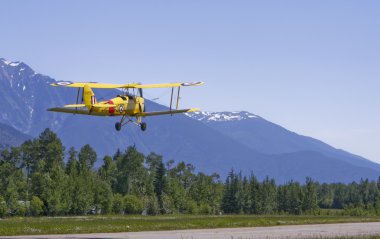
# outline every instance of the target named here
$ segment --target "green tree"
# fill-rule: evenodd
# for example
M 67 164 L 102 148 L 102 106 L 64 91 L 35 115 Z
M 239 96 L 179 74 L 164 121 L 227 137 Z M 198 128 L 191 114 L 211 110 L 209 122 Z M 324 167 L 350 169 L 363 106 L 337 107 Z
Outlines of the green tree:
M 82 147 L 78 155 L 80 170 L 83 171 L 88 171 L 92 169 L 97 158 L 97 154 L 96 153 L 91 147 L 89 144 L 86 144 L 86 145 Z
M 167 186 L 166 171 L 165 165 L 164 165 L 162 161 L 157 167 L 156 170 L 154 182 L 154 191 L 156 195 L 158 202 L 160 213 L 166 213 L 166 209 L 164 204 L 163 195 L 165 191 Z
M 110 185 L 112 185 L 116 183 L 116 176 L 117 170 L 116 165 L 113 160 L 110 156 L 105 156 L 103 159 L 103 164 L 99 169 L 98 173 L 101 179 L 106 182 Z
M 259 213 L 266 214 L 270 214 L 274 213 L 277 207 L 277 199 L 276 194 L 277 196 L 277 188 L 274 179 L 269 179 L 269 177 L 266 177 L 262 183 L 261 183 L 259 192 L 260 198 L 260 206 L 261 212 Z
M 95 184 L 94 191 L 94 203 L 96 211 L 97 213 L 100 208 L 101 213 L 104 214 L 110 213 L 112 210 L 112 190 L 110 184 L 106 181 L 101 180 L 101 178 L 95 177 L 95 181 L 94 186 Z
M 79 174 L 79 164 L 77 156 L 77 152 L 72 146 L 69 150 L 69 157 L 66 165 L 66 169 L 65 171 L 67 175 L 76 176 Z
M 61 215 L 66 213 L 68 209 L 68 200 L 66 191 L 67 179 L 67 175 L 65 174 L 64 161 L 64 148 L 61 141 L 55 133 L 48 129 L 45 129 L 36 141 L 34 150 L 38 151 L 32 155 L 37 155 L 38 159 L 32 168 L 33 173 L 31 177 L 31 187 L 32 195 L 37 196 L 43 201 L 45 213 L 48 215 Z
M 134 195 L 125 195 L 124 198 L 124 204 L 125 210 L 124 208 L 125 213 L 130 214 L 141 214 L 144 208 L 143 202 L 136 196 Z
M 0 218 L 2 218 L 6 216 L 8 212 L 8 210 L 6 202 L 2 196 L 0 196 Z
M 34 216 L 38 216 L 42 214 L 43 212 L 43 203 L 37 196 L 33 196 L 30 202 L 30 213 Z
M 225 183 L 225 187 L 221 206 L 222 210 L 226 213 L 239 213 L 240 211 L 240 206 L 238 200 L 237 195 L 239 188 L 239 179 L 237 175 L 235 174 L 233 170 L 229 173 Z
M 144 166 L 144 155 L 136 150 L 134 146 L 128 148 L 125 154 L 122 154 L 116 157 L 116 164 L 117 168 L 116 183 L 113 188 L 114 188 L 114 192 L 119 193 L 123 195 L 128 194 L 142 195 L 146 194 L 146 187 L 145 183 L 148 176 L 147 171 Z
M 304 196 L 302 202 L 302 207 L 303 211 L 304 211 L 315 213 L 318 209 L 319 211 L 317 192 L 317 184 L 309 177 L 307 177 L 305 186 L 304 187 Z
M 286 212 L 292 214 L 297 214 L 295 215 L 301 214 L 302 210 L 302 206 L 303 194 L 301 185 L 297 182 L 292 181 L 284 185 L 279 186 L 278 189 L 278 211 L 282 212 Z
M 332 186 L 326 183 L 324 183 L 318 187 L 318 193 L 319 207 L 322 208 L 332 208 L 334 197 L 334 192 Z
M 257 214 L 258 214 L 262 211 L 261 207 L 260 190 L 260 184 L 256 177 L 252 174 L 249 181 L 249 193 L 251 206 L 250 207 L 250 213 Z
M 112 212 L 116 214 L 123 214 L 124 212 L 124 208 L 125 208 L 124 204 L 124 200 L 122 195 L 117 193 L 118 194 L 114 194 L 113 199 L 112 208 Z

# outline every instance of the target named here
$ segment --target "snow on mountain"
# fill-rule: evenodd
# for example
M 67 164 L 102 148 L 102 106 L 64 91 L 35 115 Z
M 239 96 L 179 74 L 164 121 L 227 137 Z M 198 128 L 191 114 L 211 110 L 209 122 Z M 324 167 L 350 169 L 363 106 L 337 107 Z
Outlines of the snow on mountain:
M 14 67 L 18 66 L 21 62 L 18 61 L 14 62 L 7 60 L 3 58 L 0 58 L 0 59 L 4 64 Z
M 148 129 L 145 133 L 133 125 L 126 125 L 120 133 L 114 129 L 115 122 L 121 119 L 114 117 L 96 117 L 62 114 L 45 111 L 49 108 L 75 102 L 77 89 L 50 86 L 55 80 L 47 76 L 37 74 L 27 65 L 22 62 L 16 62 L 0 59 L 0 123 L 5 124 L 6 128 L 0 128 L 0 139 L 8 143 L 2 146 L 9 145 L 10 134 L 4 134 L 13 128 L 23 133 L 34 137 L 48 127 L 57 133 L 67 149 L 72 146 L 78 149 L 88 143 L 97 151 L 99 158 L 107 154 L 111 155 L 118 149 L 123 150 L 132 145 L 145 154 L 153 152 L 163 155 L 166 160 L 172 159 L 193 164 L 198 170 L 208 173 L 216 172 L 225 177 L 231 169 L 238 171 L 242 170 L 243 174 L 248 175 L 252 172 L 260 179 L 270 176 L 282 183 L 291 180 L 304 181 L 305 177 L 310 176 L 321 182 L 345 182 L 358 181 L 362 178 L 377 179 L 380 172 L 380 165 L 376 164 L 365 159 L 334 148 L 315 139 L 299 135 L 289 131 L 258 116 L 245 111 L 225 112 L 198 112 L 193 114 L 156 117 L 148 117 L 144 119 L 148 124 Z M 105 99 L 113 97 L 120 92 L 111 90 L 103 91 L 99 90 L 95 92 L 98 97 Z M 152 111 L 168 110 L 167 108 L 154 102 L 146 100 L 147 108 Z M 15 144 L 21 142 L 14 140 Z
M 204 122 L 210 122 L 214 121 L 218 122 L 233 121 L 239 121 L 249 119 L 259 118 L 259 116 L 258 116 L 246 111 L 220 112 L 212 112 L 204 111 L 202 112 L 186 113 L 186 115 L 194 119 Z
M 191 118 L 196 119 L 214 129 L 240 143 L 258 152 L 266 154 L 286 154 L 305 151 L 312 151 L 321 153 L 328 157 L 336 158 L 357 166 L 363 166 L 378 170 L 380 170 L 380 165 L 361 157 L 333 147 L 319 140 L 310 137 L 297 134 L 254 114 L 244 111 L 239 112 L 199 112 L 188 114 Z
M 48 125 L 42 119 L 46 120 L 51 116 L 46 112 L 45 108 L 57 104 L 63 104 L 62 97 L 56 94 L 57 90 L 49 86 L 49 84 L 53 83 L 55 79 L 36 73 L 34 70 L 24 63 L 19 61 L 11 61 L 0 57 L 0 122 L 11 126 L 21 132 L 27 134 L 34 136 L 39 134 L 44 128 L 49 127 L 57 130 L 57 125 L 52 124 Z M 55 116 L 55 117 L 60 123 L 64 116 Z

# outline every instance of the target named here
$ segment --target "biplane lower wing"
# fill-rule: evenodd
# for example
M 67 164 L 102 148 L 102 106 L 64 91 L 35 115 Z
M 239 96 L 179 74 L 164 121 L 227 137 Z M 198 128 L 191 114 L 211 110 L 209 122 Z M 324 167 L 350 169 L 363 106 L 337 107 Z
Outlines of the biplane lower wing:
M 64 108 L 49 108 L 48 111 L 64 113 L 78 114 L 87 115 L 104 116 L 106 115 L 104 113 L 94 112 L 90 112 L 90 111 L 86 109 L 82 109 Z
M 139 117 L 153 116 L 164 115 L 172 114 L 185 113 L 201 111 L 199 109 L 195 108 L 192 108 L 188 109 L 176 110 L 164 111 L 150 112 L 146 112 L 140 113 L 135 116 Z
M 189 109 L 175 110 L 163 111 L 151 112 L 147 112 L 139 113 L 135 115 L 131 115 L 131 116 L 136 117 L 141 117 L 154 116 L 163 115 L 176 114 L 183 113 L 196 112 L 200 110 L 196 108 L 191 108 Z M 48 109 L 48 111 L 65 113 L 76 114 L 88 115 L 101 116 L 108 116 L 103 113 L 95 112 L 90 112 L 89 110 L 85 109 L 76 109 L 65 107 L 67 108 L 52 108 Z M 114 115 L 109 115 L 112 116 Z

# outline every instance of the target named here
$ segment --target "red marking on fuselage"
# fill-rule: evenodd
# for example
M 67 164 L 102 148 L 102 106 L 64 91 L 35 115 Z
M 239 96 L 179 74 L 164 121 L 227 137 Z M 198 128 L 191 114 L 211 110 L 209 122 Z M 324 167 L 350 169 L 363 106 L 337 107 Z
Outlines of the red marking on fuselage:
M 112 114 L 114 114 L 115 110 L 115 107 L 110 107 L 109 109 L 109 113 Z M 113 105 L 114 104 L 112 100 L 108 100 L 109 101 L 106 103 L 111 104 Z

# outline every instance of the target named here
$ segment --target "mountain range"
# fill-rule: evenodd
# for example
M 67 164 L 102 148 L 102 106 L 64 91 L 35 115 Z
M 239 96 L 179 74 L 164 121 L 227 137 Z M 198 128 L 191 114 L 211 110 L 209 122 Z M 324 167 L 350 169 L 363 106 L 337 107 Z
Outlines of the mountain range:
M 303 181 L 309 176 L 321 182 L 346 182 L 357 181 L 362 178 L 377 179 L 380 175 L 380 165 L 362 157 L 335 148 L 316 139 L 310 137 L 299 135 L 249 112 L 198 112 L 186 115 L 160 116 L 145 119 L 148 125 L 147 131 L 143 132 L 137 127 L 133 125 L 128 125 L 119 132 L 114 129 L 114 124 L 120 118 L 60 114 L 46 111 L 47 108 L 59 106 L 75 102 L 77 90 L 73 89 L 49 86 L 56 80 L 48 76 L 37 73 L 26 64 L 21 62 L 16 62 L 0 59 L 0 144 L 4 147 L 18 144 L 29 137 L 36 137 L 44 129 L 48 127 L 58 134 L 66 148 L 73 146 L 77 149 L 88 143 L 97 150 L 99 160 L 106 154 L 111 155 L 118 149 L 125 150 L 128 146 L 135 145 L 138 150 L 146 154 L 152 152 L 163 155 L 166 160 L 184 161 L 193 164 L 197 170 L 209 173 L 217 172 L 224 178 L 232 168 L 247 175 L 253 173 L 261 179 L 267 176 L 274 178 L 280 183 L 292 180 Z M 113 97 L 121 92 L 114 90 L 96 90 L 95 94 L 99 98 Z M 147 99 L 146 104 L 148 111 L 164 110 L 168 108 Z M 6 133 L 13 136 L 13 140 L 5 140 L 1 136 Z

